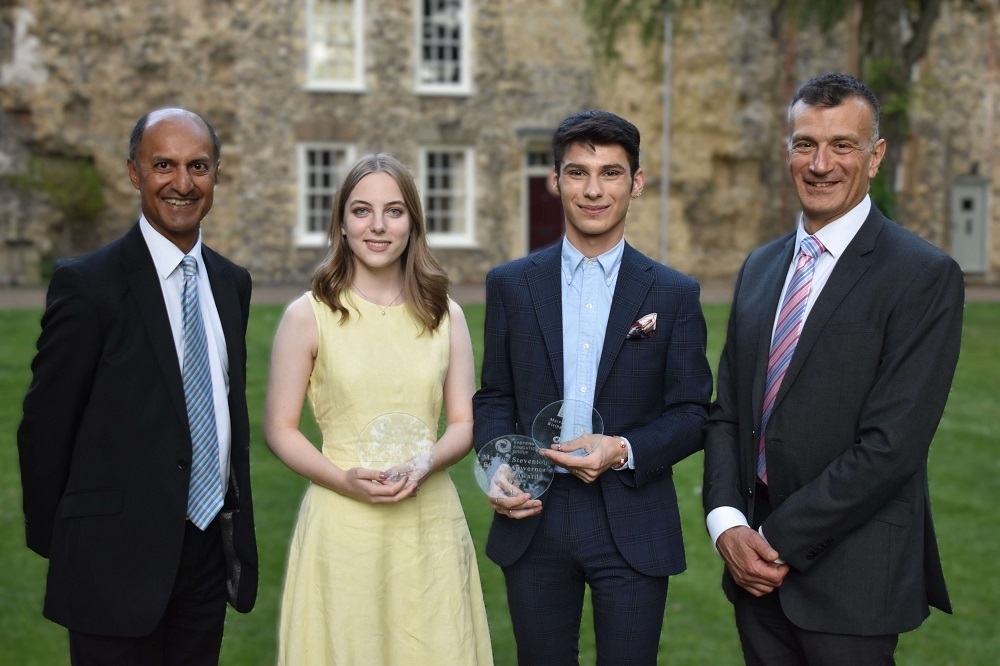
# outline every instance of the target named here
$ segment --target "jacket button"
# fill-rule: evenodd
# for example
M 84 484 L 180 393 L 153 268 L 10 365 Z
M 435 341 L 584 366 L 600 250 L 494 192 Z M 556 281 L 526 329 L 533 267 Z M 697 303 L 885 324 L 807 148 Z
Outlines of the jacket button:
M 189 465 L 189 461 L 185 459 L 181 458 L 183 459 L 178 459 L 177 464 L 178 468 L 182 470 L 184 470 L 188 469 Z

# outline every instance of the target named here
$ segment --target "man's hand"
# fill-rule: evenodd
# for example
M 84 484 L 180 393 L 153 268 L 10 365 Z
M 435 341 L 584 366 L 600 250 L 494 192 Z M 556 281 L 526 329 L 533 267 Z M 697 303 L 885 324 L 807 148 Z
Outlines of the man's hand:
M 564 468 L 585 482 L 590 483 L 594 481 L 603 473 L 620 462 L 624 454 L 619 439 L 605 435 L 586 434 L 564 443 L 556 444 L 550 449 L 541 449 L 540 453 L 554 464 Z M 577 450 L 584 451 L 586 455 L 574 454 Z
M 737 584 L 754 596 L 759 597 L 770 593 L 779 587 L 790 569 L 787 564 L 776 564 L 775 560 L 779 559 L 779 555 L 757 531 L 745 526 L 736 526 L 725 531 L 717 539 L 716 546 L 727 567 Z
M 533 499 L 529 493 L 525 492 L 519 492 L 516 495 L 503 497 L 490 497 L 491 504 L 495 512 L 513 519 L 521 519 L 536 515 L 540 513 L 542 509 L 542 502 L 538 499 Z

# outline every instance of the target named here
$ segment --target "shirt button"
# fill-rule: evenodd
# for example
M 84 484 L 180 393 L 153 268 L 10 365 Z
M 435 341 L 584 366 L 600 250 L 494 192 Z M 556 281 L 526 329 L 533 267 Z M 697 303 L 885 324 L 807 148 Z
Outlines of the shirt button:
M 184 470 L 188 469 L 189 465 L 189 461 L 185 459 L 178 459 L 177 464 L 177 465 L 179 469 Z
M 591 309 L 593 308 L 593 304 L 591 303 L 587 303 L 586 306 L 587 309 Z
M 584 350 L 588 350 L 590 347 L 589 343 L 583 343 L 582 347 Z
M 586 386 L 582 386 L 580 390 L 582 394 L 587 392 L 587 388 Z

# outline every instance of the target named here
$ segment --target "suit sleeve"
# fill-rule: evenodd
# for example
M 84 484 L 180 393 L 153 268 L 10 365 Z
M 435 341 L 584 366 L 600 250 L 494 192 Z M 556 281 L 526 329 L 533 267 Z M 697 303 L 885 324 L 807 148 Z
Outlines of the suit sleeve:
M 679 297 L 671 330 L 670 343 L 663 375 L 661 415 L 640 428 L 622 434 L 629 439 L 635 458 L 634 484 L 638 486 L 661 477 L 675 464 L 703 448 L 701 427 L 706 417 L 712 390 L 712 374 L 706 356 L 707 329 L 700 302 L 700 288 L 692 280 Z M 623 472 L 623 481 L 627 482 L 628 474 Z
M 513 376 L 510 364 L 508 325 L 502 295 L 501 280 L 493 270 L 486 277 L 486 310 L 484 330 L 484 346 L 480 389 L 474 394 L 474 445 L 477 451 L 495 437 L 516 432 L 516 405 Z
M 727 506 L 743 509 L 745 501 L 742 491 L 740 469 L 738 396 L 736 382 L 738 375 L 736 352 L 739 337 L 738 300 L 746 263 L 737 278 L 724 346 L 719 363 L 716 396 L 704 426 L 705 440 L 704 444 L 705 454 L 703 488 L 703 504 L 706 515 L 718 507 Z
M 951 258 L 940 254 L 921 271 L 907 278 L 911 283 L 891 311 L 887 321 L 882 351 L 872 388 L 858 418 L 857 440 L 816 477 L 782 503 L 761 526 L 766 537 L 792 567 L 805 571 L 820 558 L 807 556 L 819 543 L 833 549 L 842 538 L 871 519 L 926 463 L 930 445 L 944 410 L 959 355 L 965 290 L 960 269 Z
M 241 268 L 239 273 L 240 279 L 238 283 L 239 289 L 239 297 L 241 306 L 243 330 L 245 340 L 248 327 L 252 292 L 252 278 L 249 272 Z M 246 367 L 247 355 L 246 345 L 244 345 L 243 367 L 244 383 L 246 379 Z
M 23 404 L 23 417 L 18 432 L 18 446 L 27 546 L 42 556 L 48 557 L 57 508 L 67 482 L 77 429 L 89 400 L 94 375 L 101 352 L 101 330 L 96 308 L 87 296 L 83 276 L 69 265 L 56 271 L 51 279 L 36 355 L 32 365 L 33 378 Z

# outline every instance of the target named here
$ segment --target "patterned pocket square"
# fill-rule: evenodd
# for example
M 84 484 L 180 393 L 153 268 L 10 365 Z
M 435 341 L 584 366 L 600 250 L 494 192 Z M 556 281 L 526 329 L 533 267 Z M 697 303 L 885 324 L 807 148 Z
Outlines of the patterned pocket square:
M 653 312 L 643 316 L 633 323 L 626 336 L 627 340 L 648 338 L 652 337 L 656 329 L 657 313 Z

